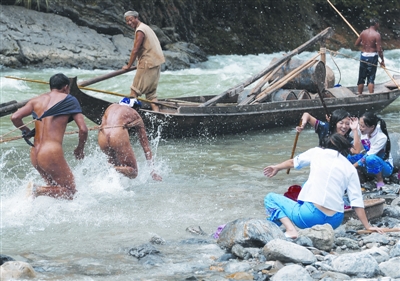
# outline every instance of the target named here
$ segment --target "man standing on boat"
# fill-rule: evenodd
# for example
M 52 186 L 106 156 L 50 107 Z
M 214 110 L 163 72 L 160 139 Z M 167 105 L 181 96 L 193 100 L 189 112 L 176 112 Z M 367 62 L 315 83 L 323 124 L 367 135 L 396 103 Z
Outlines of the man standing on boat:
M 32 146 L 30 154 L 31 162 L 46 182 L 47 186 L 40 186 L 31 191 L 34 197 L 41 196 L 47 196 L 72 200 L 76 190 L 74 177 L 70 168 L 64 157 L 62 145 L 64 135 L 67 125 L 70 121 L 74 120 L 79 129 L 79 142 L 77 147 L 74 151 L 75 159 L 84 159 L 84 146 L 87 139 L 88 131 L 80 105 L 76 98 L 70 95 L 69 80 L 64 74 L 59 73 L 52 76 L 49 81 L 51 91 L 29 100 L 27 104 L 14 113 L 11 117 L 12 123 L 23 132 L 24 139 Z M 31 131 L 22 121 L 23 118 L 32 114 L 35 121 L 35 129 Z M 34 135 L 34 144 L 27 140 Z
M 137 177 L 138 173 L 138 167 L 134 152 L 130 143 L 128 128 L 135 128 L 138 135 L 139 141 L 144 151 L 147 162 L 150 167 L 153 165 L 152 160 L 152 154 L 142 118 L 135 109 L 138 109 L 140 106 L 139 102 L 134 98 L 124 98 L 117 104 L 113 104 L 108 107 L 103 116 L 100 130 L 98 136 L 98 142 L 101 149 L 108 157 L 108 162 L 114 166 L 117 171 L 132 179 Z M 157 174 L 152 169 L 151 173 L 153 180 L 161 181 L 162 177 Z
M 381 59 L 380 64 L 385 67 L 383 54 L 383 50 L 381 44 L 381 37 L 378 32 L 379 26 L 379 20 L 372 18 L 370 21 L 370 27 L 362 32 L 356 41 L 354 46 L 362 46 L 362 51 L 360 61 L 359 73 L 358 82 L 358 92 L 361 96 L 365 83 L 365 79 L 367 79 L 367 82 L 369 93 L 374 93 L 374 83 L 378 62 L 378 54 Z
M 131 96 L 136 98 L 144 94 L 148 100 L 156 102 L 157 98 L 156 92 L 161 70 L 161 64 L 165 62 L 165 60 L 159 40 L 153 30 L 147 25 L 143 23 L 138 19 L 139 15 L 137 11 L 129 11 L 124 14 L 125 22 L 131 27 L 135 29 L 135 38 L 133 47 L 128 64 L 121 68 L 126 70 L 130 68 L 136 59 L 138 60 L 136 74 L 132 85 L 131 86 Z M 159 111 L 158 105 L 154 103 L 151 103 L 152 110 Z

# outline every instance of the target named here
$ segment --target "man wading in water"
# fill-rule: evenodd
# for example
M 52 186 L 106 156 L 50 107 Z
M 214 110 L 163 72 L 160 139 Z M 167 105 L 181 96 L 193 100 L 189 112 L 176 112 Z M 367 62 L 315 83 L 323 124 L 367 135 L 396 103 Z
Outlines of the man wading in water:
M 26 141 L 32 145 L 30 154 L 31 162 L 46 182 L 47 186 L 38 186 L 32 193 L 33 197 L 42 196 L 47 196 L 72 200 L 76 192 L 76 188 L 73 174 L 64 157 L 62 146 L 63 139 L 67 124 L 74 119 L 79 129 L 79 142 L 77 148 L 73 151 L 76 159 L 84 159 L 84 146 L 87 139 L 88 131 L 80 105 L 76 98 L 69 94 L 69 79 L 63 73 L 53 75 L 50 79 L 50 87 L 51 91 L 29 100 L 27 104 L 21 108 L 11 116 L 12 123 L 21 130 Z M 32 114 L 35 121 L 35 129 L 31 131 L 23 122 L 22 119 Z M 31 144 L 28 139 L 34 135 L 34 144 Z
M 123 98 L 118 104 L 113 104 L 108 107 L 103 116 L 101 126 L 98 136 L 98 142 L 101 149 L 107 156 L 109 163 L 113 165 L 116 170 L 125 176 L 132 179 L 137 177 L 138 173 L 138 168 L 136 158 L 130 142 L 128 128 L 135 128 L 141 145 L 145 154 L 146 159 L 150 168 L 152 165 L 152 154 L 142 118 L 140 116 L 136 110 L 141 106 L 136 99 Z M 152 170 L 151 173 L 153 180 L 159 181 L 163 178 Z

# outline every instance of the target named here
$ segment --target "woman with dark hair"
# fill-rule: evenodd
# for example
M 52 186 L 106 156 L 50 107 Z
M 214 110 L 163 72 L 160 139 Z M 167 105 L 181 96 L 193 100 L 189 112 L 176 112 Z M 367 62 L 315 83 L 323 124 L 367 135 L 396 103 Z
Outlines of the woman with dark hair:
M 323 142 L 325 137 L 332 134 L 337 133 L 343 135 L 354 146 L 351 150 L 351 154 L 355 154 L 360 153 L 362 148 L 358 131 L 358 118 L 350 116 L 350 113 L 343 109 L 338 109 L 334 111 L 329 119 L 329 122 L 325 122 L 317 119 L 308 113 L 306 111 L 302 116 L 302 122 L 301 126 L 296 126 L 296 131 L 300 133 L 305 127 L 307 123 L 314 127 L 315 131 L 318 135 L 319 139 L 319 146 L 323 146 Z
M 306 166 L 310 166 L 310 173 L 308 179 L 301 190 L 299 194 L 297 202 L 290 199 L 280 194 L 270 193 L 265 197 L 264 202 L 269 221 L 270 220 L 279 225 L 283 224 L 286 229 L 285 237 L 296 238 L 298 235 L 295 225 L 299 228 L 309 228 L 315 225 L 329 223 L 333 228 L 337 228 L 342 222 L 344 217 L 344 206 L 343 195 L 347 189 L 350 204 L 362 223 L 367 230 L 375 231 L 382 233 L 381 229 L 370 225 L 367 219 L 364 209 L 364 203 L 359 180 L 356 169 L 346 158 L 352 146 L 344 136 L 337 133 L 335 133 L 326 137 L 324 144 L 325 148 L 321 147 L 312 148 L 292 159 L 287 160 L 279 164 L 270 166 L 264 168 L 264 175 L 270 178 L 274 176 L 281 170 L 291 168 L 299 169 Z
M 366 112 L 360 117 L 359 128 L 361 132 L 361 142 L 366 152 L 365 154 L 358 154 L 350 157 L 350 161 L 355 164 L 353 165 L 357 168 L 361 167 L 367 174 L 374 175 L 377 180 L 376 186 L 379 191 L 384 185 L 383 179 L 390 176 L 393 171 L 393 160 L 390 151 L 391 146 L 390 143 L 390 139 L 387 130 L 385 121 L 372 112 Z

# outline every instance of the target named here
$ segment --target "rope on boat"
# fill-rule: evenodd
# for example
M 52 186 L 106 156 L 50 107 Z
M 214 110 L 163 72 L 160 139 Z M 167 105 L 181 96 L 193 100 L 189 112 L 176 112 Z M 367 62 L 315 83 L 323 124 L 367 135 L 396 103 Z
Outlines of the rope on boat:
M 339 80 L 337 84 L 340 85 L 341 77 L 341 73 L 340 69 L 337 64 L 333 58 L 332 54 L 330 51 L 330 56 L 332 60 L 336 66 L 338 71 L 339 71 L 339 76 L 340 74 L 339 79 Z
M 334 56 L 340 55 L 357 61 L 361 62 L 361 60 L 350 56 L 339 52 L 338 51 L 334 51 L 329 49 L 326 49 L 326 51 L 329 51 L 332 58 L 332 54 L 334 54 Z M 362 61 L 363 63 L 368 64 L 372 66 L 379 67 L 379 65 L 376 65 L 368 62 Z M 393 70 L 386 68 L 386 70 L 398 73 L 400 73 L 400 71 Z
M 116 128 L 121 127 L 126 128 L 133 127 L 139 125 L 143 121 L 141 120 L 135 120 L 135 121 L 124 125 L 104 126 L 106 127 L 99 126 L 95 126 L 87 129 L 90 131 L 105 129 Z M 10 138 L 3 139 L 3 137 L 19 129 L 20 127 L 19 127 L 1 136 L 0 137 L 0 143 L 3 143 L 11 141 L 18 140 L 23 138 L 23 136 L 10 137 Z M 72 131 L 66 132 L 63 134 L 68 135 L 79 133 L 79 130 L 74 130 L 76 131 Z M 29 122 L 28 123 L 21 126 L 22 127 L 27 125 L 37 120 L 33 120 Z

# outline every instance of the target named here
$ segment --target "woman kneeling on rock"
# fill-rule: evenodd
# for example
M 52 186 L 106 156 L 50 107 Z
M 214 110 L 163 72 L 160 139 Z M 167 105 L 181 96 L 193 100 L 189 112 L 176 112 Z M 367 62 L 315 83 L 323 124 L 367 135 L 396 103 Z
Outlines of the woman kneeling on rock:
M 306 166 L 310 166 L 310 172 L 309 177 L 299 194 L 297 202 L 278 194 L 270 193 L 265 197 L 264 202 L 269 220 L 274 222 L 279 225 L 283 224 L 286 229 L 285 237 L 297 238 L 298 234 L 294 224 L 299 228 L 309 228 L 315 225 L 328 223 L 335 229 L 342 223 L 344 216 L 344 207 L 343 196 L 346 190 L 352 207 L 360 220 L 366 229 L 383 233 L 380 228 L 371 226 L 366 217 L 359 179 L 355 168 L 346 158 L 352 146 L 346 138 L 336 133 L 326 137 L 323 147 L 317 147 L 310 149 L 294 158 L 285 161 L 279 164 L 270 166 L 264 168 L 264 175 L 270 178 L 274 176 L 282 169 L 294 168 L 299 169 Z

